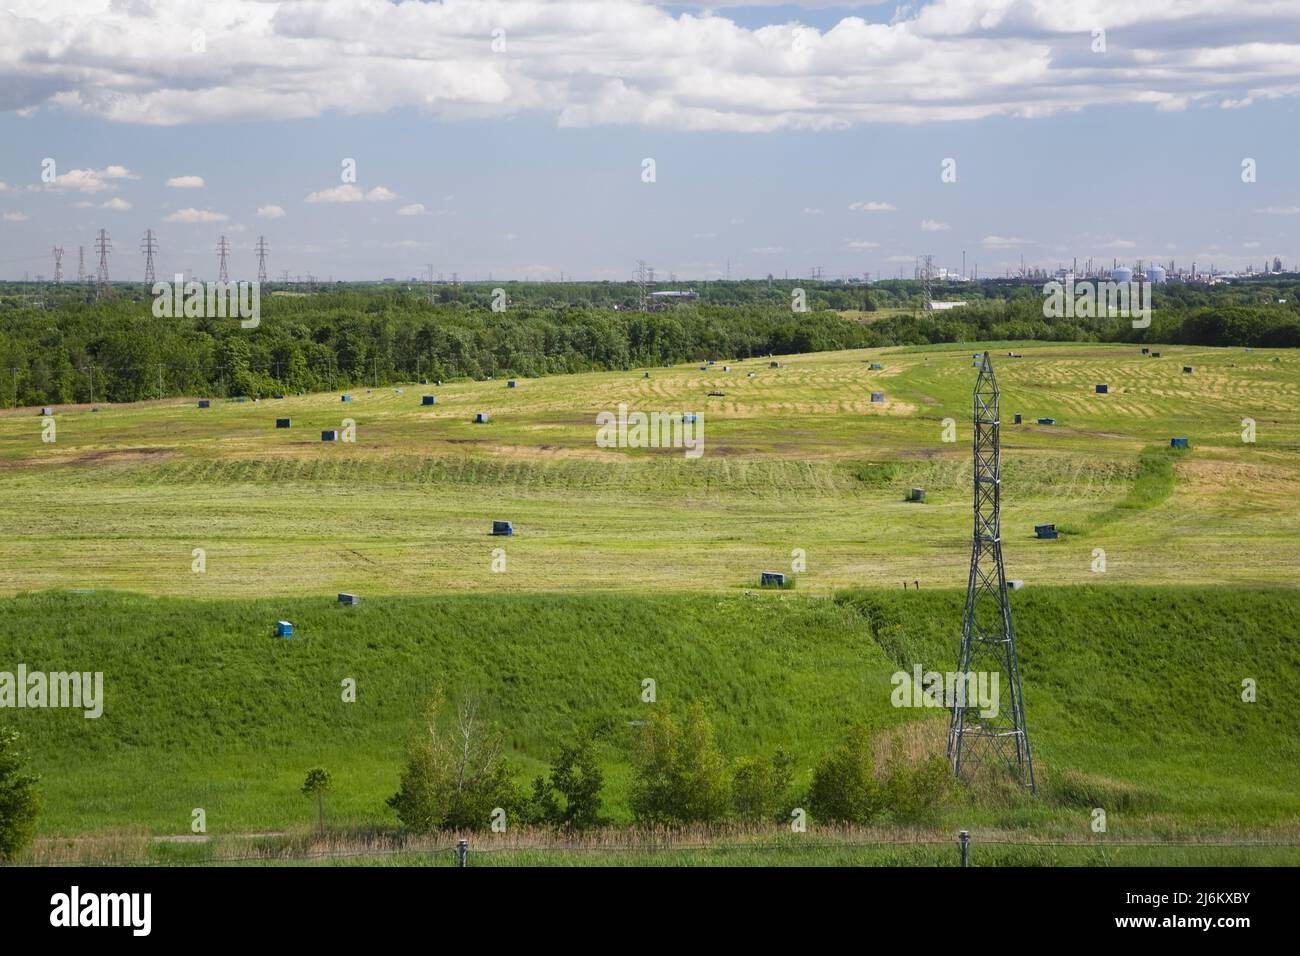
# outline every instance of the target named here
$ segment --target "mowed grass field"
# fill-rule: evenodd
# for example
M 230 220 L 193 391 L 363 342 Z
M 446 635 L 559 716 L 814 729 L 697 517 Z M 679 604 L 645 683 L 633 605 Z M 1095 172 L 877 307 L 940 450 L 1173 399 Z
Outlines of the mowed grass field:
M 511 390 L 504 380 L 354 389 L 347 404 L 335 393 L 240 402 L 220 399 L 201 411 L 194 400 L 55 409 L 56 441 L 44 443 L 37 409 L 0 414 L 0 594 L 72 586 L 216 600 L 356 591 L 366 597 L 456 591 L 736 591 L 755 586 L 761 569 L 791 572 L 797 548 L 806 563 L 797 587 L 817 594 L 862 585 L 948 587 L 964 585 L 970 537 L 971 345 L 813 354 L 715 364 L 522 380 Z M 1032 583 L 1295 585 L 1300 542 L 1300 358 L 1288 351 L 1163 347 L 1157 360 L 1123 345 L 1004 343 L 989 347 L 1003 393 L 1004 543 L 1009 575 Z M 596 415 L 621 405 L 643 412 L 698 412 L 704 417 L 704 453 L 692 460 L 680 449 L 598 448 Z M 355 421 L 356 443 L 321 443 L 320 430 L 341 428 L 346 417 Z M 1064 531 L 1058 541 L 1035 541 L 1032 525 L 1051 521 Z M 493 519 L 514 521 L 514 538 L 490 537 Z M 1172 436 L 1189 437 L 1190 452 L 1165 452 Z M 1257 442 L 1242 442 L 1243 418 L 1256 421 Z M 912 485 L 926 488 L 924 505 L 903 501 Z M 192 571 L 195 548 L 206 553 L 206 571 Z M 944 441 L 946 418 L 955 420 L 955 442 Z M 504 570 L 493 570 L 495 548 L 504 548 Z M 292 418 L 292 429 L 275 429 L 276 417 Z M 421 406 L 421 394 L 436 394 L 437 406 Z
M 204 808 L 211 836 L 308 828 L 316 808 L 298 792 L 307 768 L 323 764 L 335 777 L 329 817 L 335 827 L 397 825 L 383 800 L 396 790 L 406 742 L 436 686 L 452 701 L 472 693 L 503 730 L 522 785 L 576 732 L 597 727 L 606 777 L 605 809 L 615 823 L 627 823 L 633 724 L 653 706 L 705 705 L 727 760 L 782 748 L 796 757 L 798 788 L 853 719 L 882 734 L 906 725 L 908 741 L 943 752 L 946 711 L 893 707 L 894 672 L 954 667 L 963 591 L 849 590 L 828 601 L 798 594 L 506 594 L 376 598 L 349 609 L 322 597 L 209 601 L 107 593 L 47 592 L 0 601 L 0 662 L 24 661 L 30 670 L 99 670 L 105 675 L 104 710 L 96 720 L 70 710 L 8 710 L 47 792 L 43 836 L 119 831 L 186 835 L 194 808 Z M 1293 622 L 1300 616 L 1300 590 L 1280 588 L 1027 587 L 1012 595 L 1025 696 L 1041 797 L 982 805 L 959 800 L 944 816 L 941 833 L 963 827 L 1089 840 L 1092 808 L 1106 809 L 1109 838 L 1300 840 L 1296 801 L 1300 748 L 1291 713 L 1300 667 Z M 284 616 L 297 626 L 291 642 L 273 638 L 270 625 Z M 643 679 L 656 680 L 658 704 L 641 701 Z M 1258 700 L 1242 701 L 1242 681 L 1257 681 Z M 356 680 L 356 702 L 342 699 L 345 678 Z

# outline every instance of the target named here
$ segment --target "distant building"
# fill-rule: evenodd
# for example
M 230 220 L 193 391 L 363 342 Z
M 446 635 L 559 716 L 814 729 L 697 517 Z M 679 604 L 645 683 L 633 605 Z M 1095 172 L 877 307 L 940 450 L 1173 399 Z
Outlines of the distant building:
M 666 290 L 650 293 L 649 297 L 652 301 L 665 303 L 669 302 L 686 301 L 694 301 L 699 298 L 698 293 L 693 290 Z

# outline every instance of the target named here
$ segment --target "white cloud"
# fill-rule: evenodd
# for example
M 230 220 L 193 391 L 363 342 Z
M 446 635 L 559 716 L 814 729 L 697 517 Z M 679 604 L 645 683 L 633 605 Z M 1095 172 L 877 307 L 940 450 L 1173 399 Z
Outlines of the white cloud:
M 6 183 L 0 180 L 0 192 L 5 192 L 10 191 L 11 187 Z
M 6 108 L 26 112 L 42 103 L 124 122 L 162 125 L 240 119 L 286 120 L 326 114 L 419 109 L 444 119 L 502 117 L 529 111 L 551 114 L 564 126 L 637 124 L 670 129 L 832 129 L 867 123 L 961 121 L 996 115 L 1032 118 L 1085 107 L 1142 104 L 1165 111 L 1194 105 L 1236 107 L 1300 93 L 1300 7 L 1292 0 L 1148 0 L 1098 0 L 1068 5 L 1039 0 L 945 0 L 901 4 L 888 24 L 847 15 L 822 30 L 791 21 L 749 28 L 709 9 L 683 12 L 641 0 L 603 0 L 596 18 L 590 0 L 435 4 L 345 0 L 327 3 L 278 0 L 89 3 L 84 14 L 53 11 L 48 0 L 9 0 L 0 57 L 5 66 Z M 185 56 L 184 83 L 157 65 L 157 50 L 172 49 L 196 27 L 221 40 L 221 55 Z M 494 25 L 526 40 L 528 56 L 489 55 L 486 38 Z M 1087 38 L 1098 23 L 1114 38 L 1106 55 L 1091 54 Z
M 195 175 L 183 175 L 169 178 L 166 183 L 167 187 L 188 189 L 193 188 L 202 188 L 205 184 L 203 177 Z
M 516 234 L 512 233 L 506 233 L 503 238 L 507 241 L 512 241 L 518 238 Z
M 414 203 L 401 207 L 395 211 L 397 215 L 406 216 L 421 216 L 427 213 L 426 207 L 420 203 Z
M 935 232 L 946 231 L 950 229 L 949 223 L 929 219 L 923 219 L 920 226 L 922 231 L 927 232 Z
M 20 222 L 27 221 L 29 217 L 25 213 L 19 212 L 7 212 L 3 214 L 3 221 Z
M 373 187 L 369 192 L 364 192 L 354 184 L 342 184 L 342 185 L 314 192 L 305 197 L 304 201 L 308 203 L 334 203 L 377 202 L 390 201 L 397 198 L 397 194 L 382 186 Z
M 1027 244 L 1024 239 L 1013 237 L 1003 237 L 995 235 L 989 235 L 981 239 L 981 244 L 989 248 L 997 249 L 1018 247 Z
M 1133 241 L 1121 239 L 1116 239 L 1106 243 L 1105 248 L 1116 249 L 1131 249 L 1136 248 L 1137 243 Z
M 845 246 L 854 250 L 862 250 L 878 248 L 880 243 L 874 241 L 859 239 L 845 239 Z
M 281 207 L 277 205 L 265 205 L 257 208 L 256 212 L 257 218 L 268 219 L 277 219 L 285 216 L 285 210 Z
M 772 246 L 758 247 L 751 249 L 752 253 L 763 255 L 769 255 L 785 253 L 787 251 L 785 247 L 779 246 Z
M 120 197 L 114 197 L 109 200 L 101 204 L 100 208 L 118 211 L 125 211 L 132 208 L 132 204 Z
M 822 209 L 818 208 L 806 207 L 802 210 L 804 214 L 813 215 L 818 215 L 822 213 Z
M 1300 215 L 1300 206 L 1288 206 L 1284 207 L 1276 206 L 1271 206 L 1255 210 L 1256 213 L 1278 215 Z
M 223 222 L 229 219 L 226 214 L 209 210 L 203 210 L 190 207 L 177 210 L 165 217 L 164 222 L 187 223 L 204 223 Z
M 876 201 L 855 201 L 849 205 L 849 209 L 854 211 L 875 212 L 893 211 L 897 208 L 888 202 Z
M 75 168 L 57 176 L 54 182 L 48 187 L 57 190 L 69 190 L 92 194 L 98 192 L 115 188 L 118 180 L 135 180 L 141 177 L 130 173 L 126 167 L 119 165 L 111 165 L 101 169 L 83 169 Z

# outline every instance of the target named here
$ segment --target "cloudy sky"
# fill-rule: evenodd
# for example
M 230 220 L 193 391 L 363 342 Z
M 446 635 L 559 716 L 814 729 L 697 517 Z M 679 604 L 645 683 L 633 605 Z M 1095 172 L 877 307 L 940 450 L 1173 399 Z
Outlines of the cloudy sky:
M 52 245 L 65 248 L 64 273 L 75 277 L 79 246 L 90 263 L 96 230 L 109 231 L 114 277 L 140 278 L 144 230 L 157 234 L 159 276 L 184 268 L 213 277 L 219 236 L 231 239 L 233 279 L 253 276 L 257 236 L 266 236 L 271 274 L 367 279 L 434 272 L 471 278 L 629 278 L 638 258 L 682 280 L 732 275 L 910 275 L 916 255 L 933 253 L 937 266 L 996 274 L 1027 264 L 1149 259 L 1235 268 L 1274 257 L 1300 262 L 1300 0 L 944 0 L 904 4 L 655 4 L 633 0 L 446 0 L 8 0 L 0 14 L 0 277 L 53 275 Z

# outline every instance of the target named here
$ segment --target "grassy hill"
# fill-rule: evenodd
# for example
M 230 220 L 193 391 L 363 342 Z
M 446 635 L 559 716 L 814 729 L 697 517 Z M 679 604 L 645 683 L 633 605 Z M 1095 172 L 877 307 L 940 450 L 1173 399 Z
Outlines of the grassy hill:
M 334 819 L 337 823 L 394 824 L 382 800 L 395 790 L 403 743 L 433 686 L 452 697 L 471 691 L 506 732 L 522 778 L 539 769 L 558 744 L 580 727 L 602 726 L 610 814 L 626 821 L 628 722 L 644 716 L 641 679 L 655 678 L 660 705 L 705 701 L 729 759 L 782 747 L 797 754 L 801 782 L 850 717 L 880 729 L 920 721 L 924 738 L 941 748 L 946 713 L 891 707 L 891 674 L 914 666 L 951 670 L 956 652 L 962 592 L 867 590 L 822 599 L 800 594 L 510 594 L 369 598 L 353 609 L 318 598 L 205 601 L 107 593 L 40 592 L 0 601 L 0 661 L 34 670 L 95 669 L 104 672 L 106 704 L 99 720 L 60 710 L 15 710 L 4 715 L 20 729 L 48 794 L 43 834 L 141 827 L 156 833 L 187 833 L 193 807 L 206 809 L 209 832 L 216 835 L 308 824 L 314 811 L 297 789 L 307 768 L 322 763 L 335 774 Z M 1013 595 L 1027 711 L 1044 794 L 1035 802 L 954 809 L 952 821 L 1084 835 L 1091 806 L 1107 807 L 1112 835 L 1293 827 L 1300 749 L 1287 704 L 1300 677 L 1300 654 L 1293 640 L 1300 599 L 1296 590 L 1093 587 L 1032 587 Z M 294 640 L 277 640 L 270 632 L 278 617 L 295 622 Z M 1258 679 L 1258 703 L 1240 701 L 1241 680 Z M 349 676 L 357 681 L 357 703 L 343 703 L 339 683 Z

